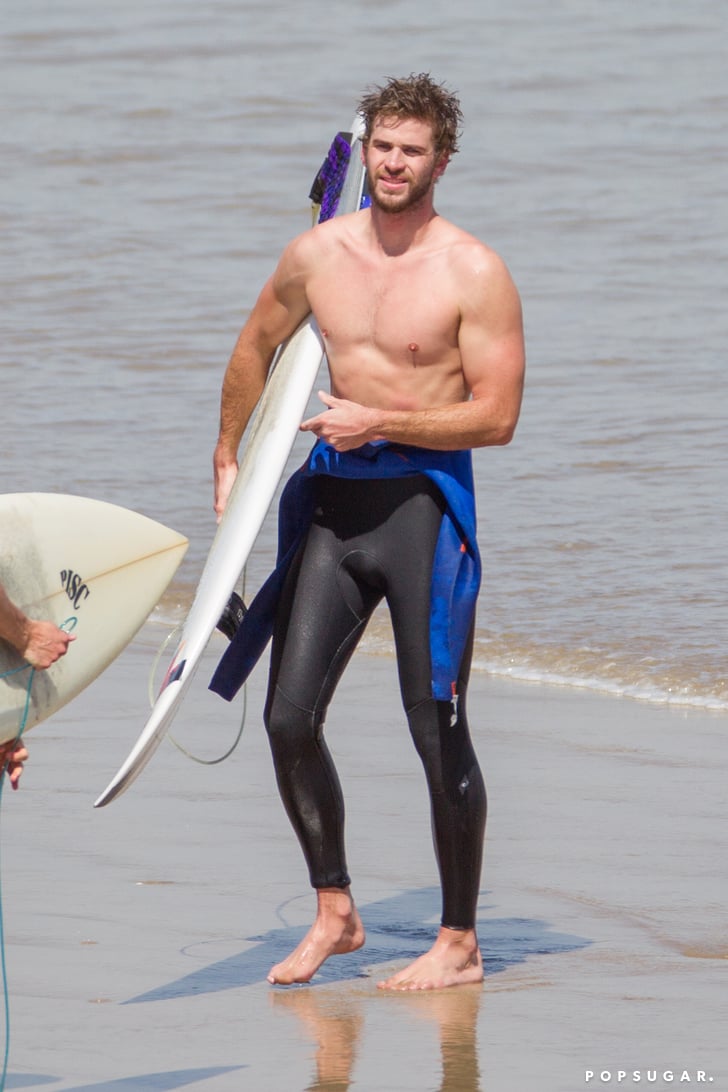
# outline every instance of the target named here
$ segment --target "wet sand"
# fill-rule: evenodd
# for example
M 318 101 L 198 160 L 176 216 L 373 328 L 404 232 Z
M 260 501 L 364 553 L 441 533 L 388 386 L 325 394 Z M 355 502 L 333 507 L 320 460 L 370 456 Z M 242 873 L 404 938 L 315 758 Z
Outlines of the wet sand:
M 163 630 L 149 625 L 113 666 L 69 707 L 28 735 L 31 757 L 18 794 L 4 790 L 1 816 L 2 890 L 10 1013 L 10 1057 L 6 1089 L 114 1091 L 191 1089 L 267 1092 L 444 1092 L 571 1092 L 594 1087 L 705 1088 L 728 1091 L 726 877 L 728 742 L 724 717 L 475 675 L 471 684 L 469 712 L 488 787 L 490 812 L 478 925 L 487 975 L 483 986 L 417 995 L 381 993 L 375 982 L 428 947 L 437 927 L 439 898 L 423 778 L 401 714 L 394 665 L 387 657 L 359 654 L 344 680 L 329 719 L 328 740 L 338 762 L 347 800 L 349 863 L 369 941 L 361 952 L 331 959 L 308 987 L 271 988 L 264 975 L 299 941 L 315 906 L 301 859 L 277 796 L 261 722 L 265 668 L 259 666 L 248 685 L 246 721 L 241 743 L 229 761 L 201 767 L 166 742 L 127 795 L 98 812 L 91 807 L 140 731 L 148 709 L 147 678 Z M 206 693 L 204 666 L 172 729 L 178 742 L 209 759 L 222 754 L 235 737 L 242 710 Z

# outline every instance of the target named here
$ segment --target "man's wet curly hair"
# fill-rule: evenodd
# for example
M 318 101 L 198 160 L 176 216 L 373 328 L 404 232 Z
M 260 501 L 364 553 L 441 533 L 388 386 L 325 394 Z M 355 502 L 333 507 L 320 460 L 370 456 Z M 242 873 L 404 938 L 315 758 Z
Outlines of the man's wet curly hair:
M 383 116 L 426 121 L 432 124 L 436 154 L 451 156 L 457 152 L 462 120 L 462 113 L 457 96 L 443 85 L 435 83 L 427 72 L 403 78 L 389 77 L 386 84 L 368 89 L 361 99 L 358 108 L 364 120 L 365 130 L 364 142 L 368 142 L 376 118 Z

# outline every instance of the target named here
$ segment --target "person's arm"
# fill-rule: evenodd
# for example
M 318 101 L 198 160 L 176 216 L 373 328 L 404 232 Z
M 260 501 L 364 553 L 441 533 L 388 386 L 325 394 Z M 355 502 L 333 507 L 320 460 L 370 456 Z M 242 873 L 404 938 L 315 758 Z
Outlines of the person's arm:
M 8 642 L 36 669 L 45 669 L 66 653 L 69 643 L 75 638 L 50 622 L 31 620 L 10 599 L 0 583 L 0 638 Z M 0 778 L 6 772 L 13 790 L 17 789 L 28 752 L 23 743 L 17 740 L 0 744 Z
M 220 519 L 224 510 L 238 470 L 238 448 L 249 419 L 261 395 L 277 346 L 291 335 L 310 310 L 303 283 L 302 264 L 306 250 L 306 236 L 301 236 L 286 248 L 275 272 L 264 286 L 252 311 L 240 334 L 226 370 L 222 386 L 219 433 L 213 459 L 215 483 L 215 512 Z
M 471 393 L 468 400 L 421 410 L 394 410 L 366 407 L 319 391 L 319 396 L 329 410 L 304 422 L 301 427 L 305 431 L 312 431 L 339 450 L 349 450 L 376 439 L 440 450 L 451 450 L 508 444 L 512 438 L 520 414 L 525 368 L 525 352 L 521 306 L 518 293 L 507 269 L 501 260 L 490 251 L 487 258 L 470 271 L 461 311 L 458 344 L 466 389 Z
M 4 588 L 0 584 L 0 637 L 8 642 L 36 669 L 48 668 L 67 652 L 68 646 L 75 638 L 58 627 L 52 622 L 31 620 L 9 598 Z

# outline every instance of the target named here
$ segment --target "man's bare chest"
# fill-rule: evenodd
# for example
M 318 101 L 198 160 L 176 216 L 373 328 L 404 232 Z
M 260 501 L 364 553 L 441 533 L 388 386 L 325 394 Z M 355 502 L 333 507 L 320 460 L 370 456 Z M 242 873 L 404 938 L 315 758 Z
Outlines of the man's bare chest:
M 459 312 L 453 292 L 449 290 L 447 279 L 434 263 L 395 263 L 380 265 L 342 261 L 318 276 L 310 294 L 310 301 L 320 326 L 331 344 L 354 347 L 368 346 L 390 355 L 416 352 L 424 356 L 441 353 L 444 346 L 453 346 L 457 340 Z

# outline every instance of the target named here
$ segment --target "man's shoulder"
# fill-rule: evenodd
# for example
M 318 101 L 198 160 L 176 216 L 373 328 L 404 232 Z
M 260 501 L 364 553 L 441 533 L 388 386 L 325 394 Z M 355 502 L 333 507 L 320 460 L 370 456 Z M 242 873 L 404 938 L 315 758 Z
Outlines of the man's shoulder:
M 481 264 L 493 267 L 504 265 L 503 260 L 493 248 L 471 233 L 451 222 L 440 219 L 440 225 L 441 239 L 446 243 L 454 260 L 469 263 L 475 261 Z
M 351 237 L 355 219 L 358 214 L 352 213 L 333 218 L 315 225 L 297 236 L 288 244 L 285 253 L 295 259 L 306 261 L 314 260 L 340 246 L 344 240 Z
M 449 223 L 447 234 L 443 236 L 450 273 L 457 281 L 480 282 L 484 288 L 498 281 L 510 281 L 510 274 L 505 261 L 493 248 L 467 231 Z

